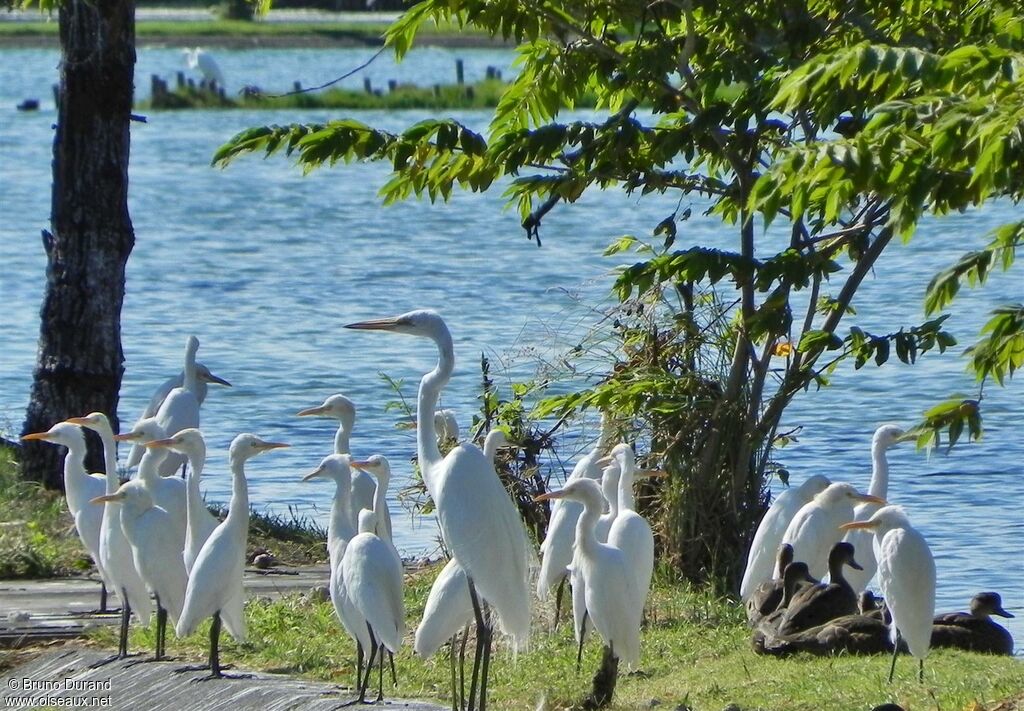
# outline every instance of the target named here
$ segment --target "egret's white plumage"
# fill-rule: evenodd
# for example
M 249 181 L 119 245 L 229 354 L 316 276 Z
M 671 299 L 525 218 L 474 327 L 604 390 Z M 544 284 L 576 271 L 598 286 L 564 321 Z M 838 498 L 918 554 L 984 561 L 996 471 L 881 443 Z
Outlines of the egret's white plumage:
M 792 545 L 794 560 L 806 563 L 812 576 L 821 579 L 828 571 L 828 557 L 833 545 L 842 539 L 843 533 L 838 526 L 853 519 L 854 503 L 858 501 L 886 504 L 881 498 L 859 493 L 852 484 L 842 482 L 831 484 L 796 513 L 786 530 L 782 542 Z
M 788 488 L 777 497 L 760 522 L 751 544 L 740 589 L 741 600 L 746 601 L 761 584 L 771 580 L 778 549 L 789 525 L 798 511 L 831 484 L 829 479 L 821 475 L 813 475 L 797 487 Z
M 595 533 L 595 526 L 602 507 L 602 493 L 596 482 L 586 477 L 569 482 L 562 490 L 542 495 L 539 499 L 558 498 L 570 498 L 584 504 L 584 510 L 577 523 L 577 528 L 573 569 L 584 580 L 586 609 L 594 627 L 616 657 L 632 667 L 638 665 L 640 654 L 640 627 L 643 610 L 636 605 L 638 596 L 633 589 L 635 577 L 631 574 L 626 556 L 622 550 L 598 540 Z
M 451 335 L 443 319 L 433 311 L 417 310 L 392 318 L 349 324 L 349 328 L 381 330 L 430 338 L 438 348 L 439 364 L 421 379 L 417 408 L 417 440 L 418 460 L 428 492 L 434 500 L 444 540 L 480 595 L 492 607 L 502 631 L 511 636 L 516 649 L 524 648 L 528 642 L 530 623 L 529 567 L 530 549 L 527 534 L 517 511 L 491 463 L 476 445 L 461 443 L 442 458 L 438 447 L 433 415 L 440 392 L 448 381 L 454 368 L 454 355 Z
M 391 477 L 390 465 L 386 457 L 379 455 L 373 455 L 365 460 L 357 462 L 352 461 L 350 465 L 362 472 L 370 474 L 377 479 L 372 505 L 372 509 L 375 513 L 387 511 L 386 493 Z M 376 534 L 389 544 L 393 545 L 392 540 L 392 531 L 389 517 L 375 516 Z
M 199 47 L 194 48 L 187 48 L 184 50 L 188 67 L 193 70 L 198 69 L 206 82 L 215 82 L 218 87 L 225 88 L 224 76 L 218 64 L 212 54 Z
M 888 496 L 889 470 L 886 451 L 901 442 L 906 433 L 897 425 L 887 424 L 879 427 L 873 435 L 871 448 L 872 462 L 872 474 L 868 490 L 869 494 L 884 499 Z M 858 594 L 867 588 L 877 569 L 871 532 L 864 530 L 849 530 L 843 540 L 854 546 L 857 559 L 862 566 L 862 570 L 852 569 L 846 572 L 845 577 L 854 591 Z M 860 521 L 868 520 L 880 506 L 874 503 L 862 503 L 855 507 L 853 520 Z
M 567 499 L 558 499 L 553 503 L 547 533 L 540 547 L 541 566 L 537 582 L 537 594 L 542 601 L 546 599 L 551 589 L 562 583 L 568 574 L 568 569 L 572 559 L 576 523 L 583 509 L 581 503 Z M 606 452 L 614 432 L 611 418 L 602 414 L 599 442 L 576 463 L 566 482 L 582 477 L 599 480 L 603 472 L 597 462 Z
M 321 405 L 297 412 L 297 416 L 327 418 L 337 420 L 338 424 L 334 440 L 334 454 L 350 454 L 350 440 L 356 417 L 356 409 L 353 401 L 340 393 L 327 397 Z M 352 475 L 350 503 L 350 526 L 354 532 L 358 526 L 358 514 L 363 509 L 373 509 L 376 484 L 372 476 L 363 471 L 354 471 Z M 385 502 L 385 508 L 378 511 L 378 522 L 382 518 L 389 534 L 392 529 L 390 512 Z
M 923 660 L 929 653 L 934 613 L 936 576 L 933 556 L 923 535 L 913 527 L 903 508 L 896 506 L 883 506 L 867 520 L 848 523 L 842 527 L 847 530 L 871 530 L 875 538 L 879 585 L 892 618 L 891 637 L 896 647 L 897 635 L 905 641 L 911 654 L 919 660 L 919 680 L 923 680 Z
M 184 550 L 186 541 L 187 519 L 187 486 L 185 481 L 176 477 L 166 477 L 159 475 L 164 463 L 170 452 L 167 448 L 147 448 L 138 468 L 137 478 L 148 489 L 154 504 L 166 510 L 170 516 L 168 520 L 168 528 L 165 533 L 178 543 L 179 550 Z M 166 433 L 154 417 L 137 423 L 131 432 L 115 435 L 115 440 L 131 442 L 142 445 L 165 439 Z
M 374 532 L 376 526 L 375 515 L 372 511 L 364 509 L 360 514 L 360 532 L 347 544 L 342 561 L 342 576 L 347 593 L 360 613 L 368 623 L 377 642 L 393 653 L 398 652 L 404 633 L 404 603 L 402 594 L 403 582 L 401 562 L 392 547 Z
M 612 524 L 619 514 L 619 484 L 622 473 L 620 463 L 616 460 L 604 467 L 600 483 L 600 488 L 605 501 L 605 512 L 601 514 L 596 524 L 595 533 L 600 542 L 607 542 L 608 534 Z
M 634 577 L 633 592 L 636 596 L 632 604 L 644 610 L 654 566 L 654 537 L 649 524 L 635 509 L 635 498 L 633 488 L 634 481 L 637 471 L 634 452 L 628 444 L 619 444 L 611 451 L 619 465 L 620 474 L 617 492 L 618 496 L 617 515 L 609 530 L 607 542 L 612 546 L 622 551 L 626 559 L 630 572 Z
M 65 456 L 63 472 L 64 491 L 69 511 L 74 519 L 76 530 L 84 546 L 91 556 L 105 585 L 114 587 L 107 578 L 99 555 L 100 535 L 104 507 L 88 503 L 93 499 L 106 493 L 106 475 L 87 473 L 85 466 L 86 446 L 84 435 L 79 427 L 62 422 L 56 424 L 45 432 L 27 434 L 21 439 L 44 441 L 64 446 L 68 450 Z
M 176 623 L 182 611 L 188 575 L 182 558 L 180 545 L 167 532 L 176 524 L 167 510 L 155 504 L 148 488 L 142 481 L 132 480 L 121 485 L 116 492 L 95 498 L 92 502 L 105 504 L 120 510 L 120 524 L 131 546 L 135 566 L 147 588 L 153 593 L 156 599 L 158 618 L 156 646 L 156 660 L 161 659 L 164 653 L 165 613 L 170 615 L 172 623 Z
M 185 379 L 185 369 L 167 379 L 156 389 L 143 412 L 135 423 L 155 416 L 166 398 L 173 389 L 183 387 Z M 199 405 L 203 404 L 208 393 L 208 386 L 212 383 L 230 387 L 232 383 L 214 374 L 204 363 L 196 362 L 195 365 L 197 377 L 195 395 Z M 138 465 L 145 451 L 143 446 L 134 444 L 129 453 L 126 464 L 126 468 L 132 468 Z
M 450 409 L 442 409 L 434 412 L 434 419 L 435 427 L 439 444 L 449 441 L 457 442 L 460 435 L 460 428 L 454 411 Z
M 171 390 L 161 404 L 153 418 L 165 433 L 175 433 L 188 428 L 198 428 L 200 423 L 198 392 L 198 376 L 195 357 L 200 344 L 196 336 L 188 336 L 186 347 L 182 386 Z M 178 471 L 185 462 L 185 455 L 173 452 L 168 454 L 161 464 L 159 471 L 160 476 L 169 476 Z
M 120 513 L 115 506 L 104 506 L 100 534 L 99 548 L 100 560 L 109 582 L 120 598 L 122 606 L 121 635 L 117 657 L 127 656 L 128 612 L 134 613 L 143 625 L 148 625 L 152 607 L 146 586 L 136 569 L 130 544 L 125 536 L 120 520 Z M 105 495 L 114 494 L 118 487 L 116 444 L 108 418 L 102 413 L 94 412 L 84 417 L 69 418 L 66 423 L 90 428 L 98 434 L 103 445 L 105 464 Z
M 175 629 L 179 637 L 189 635 L 203 619 L 213 616 L 215 632 L 211 632 L 210 666 L 213 676 L 221 676 L 218 659 L 217 643 L 221 621 L 231 635 L 239 642 L 245 642 L 246 630 L 243 609 L 244 597 L 243 582 L 249 515 L 248 491 L 243 464 L 250 458 L 268 450 L 289 446 L 283 443 L 267 442 L 251 434 L 240 434 L 233 439 L 229 452 L 229 458 L 232 475 L 232 494 L 227 517 L 213 532 L 202 547 L 189 576 L 183 610 Z
M 206 504 L 200 489 L 200 481 L 205 466 L 206 454 L 205 440 L 200 430 L 193 428 L 188 428 L 177 433 L 173 437 L 151 441 L 146 444 L 146 448 L 167 448 L 186 456 L 189 463 L 186 483 L 186 528 L 183 551 L 183 560 L 187 571 L 191 572 L 195 561 L 203 545 L 218 525 L 219 521 L 210 511 Z

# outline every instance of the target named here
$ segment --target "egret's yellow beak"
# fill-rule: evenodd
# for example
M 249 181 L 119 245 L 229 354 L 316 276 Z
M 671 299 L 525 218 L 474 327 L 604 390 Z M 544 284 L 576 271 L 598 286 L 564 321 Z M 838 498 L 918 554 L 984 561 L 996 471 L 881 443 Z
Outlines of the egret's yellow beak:
M 34 441 L 41 440 L 46 441 L 49 432 L 38 432 L 24 435 L 20 438 L 23 441 Z
M 255 447 L 261 451 L 265 451 L 273 449 L 282 448 L 287 448 L 292 445 L 286 443 L 272 442 L 262 442 Z
M 869 521 L 855 521 L 840 525 L 839 530 L 846 530 L 863 529 L 872 530 L 877 527 L 877 523 Z
M 362 330 L 392 330 L 398 325 L 398 321 L 397 317 L 390 317 L 388 318 L 376 319 L 359 322 L 345 325 L 344 328 Z
M 548 492 L 534 497 L 533 501 L 537 502 L 554 499 L 559 499 L 564 498 L 565 494 L 561 489 L 556 491 Z
M 321 405 L 316 407 L 308 408 L 300 411 L 295 415 L 300 417 L 311 416 L 318 416 L 324 414 L 327 410 L 326 406 Z
M 122 433 L 116 434 L 112 437 L 116 441 L 133 441 L 138 439 L 142 436 L 140 435 L 129 432 L 127 433 Z
M 142 445 L 148 448 L 163 448 L 172 446 L 178 442 L 173 438 L 168 438 L 164 439 L 154 440 Z
M 853 498 L 859 501 L 868 503 L 872 503 L 882 505 L 886 505 L 888 502 L 884 499 L 880 497 L 875 496 L 868 494 L 856 494 Z
M 80 426 L 86 426 L 90 424 L 90 422 L 87 418 L 83 417 L 72 417 L 65 420 L 64 423 Z
M 321 465 L 316 469 L 306 474 L 302 477 L 302 481 L 309 481 L 323 474 L 324 470 L 324 466 Z
M 367 471 L 368 467 L 372 466 L 372 463 L 368 461 L 351 461 L 350 466 L 357 469 L 361 471 Z
M 123 493 L 116 492 L 114 493 L 95 497 L 90 500 L 90 503 L 95 504 L 100 504 L 109 502 L 114 503 L 118 502 L 125 497 Z

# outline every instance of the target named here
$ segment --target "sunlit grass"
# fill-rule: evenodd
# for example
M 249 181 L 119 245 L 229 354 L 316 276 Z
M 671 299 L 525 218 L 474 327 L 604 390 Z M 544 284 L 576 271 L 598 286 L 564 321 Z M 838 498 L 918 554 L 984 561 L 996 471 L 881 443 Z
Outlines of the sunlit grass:
M 927 658 L 925 684 L 917 684 L 915 660 L 901 655 L 893 685 L 887 684 L 888 656 L 821 658 L 800 655 L 783 660 L 754 655 L 741 611 L 737 604 L 661 579 L 655 584 L 644 632 L 642 675 L 620 677 L 614 709 L 663 708 L 722 709 L 733 703 L 743 710 L 868 709 L 891 700 L 910 710 L 939 709 L 950 711 L 979 708 L 1024 691 L 1024 665 L 1018 660 L 942 650 Z M 354 679 L 354 647 L 337 622 L 330 603 L 296 595 L 273 602 L 251 601 L 247 607 L 250 639 L 242 646 L 223 636 L 222 660 L 261 670 L 297 674 L 347 685 Z M 554 634 L 549 632 L 551 609 L 536 620 L 530 651 L 513 659 L 507 648 L 496 651 L 492 667 L 490 700 L 494 709 L 571 708 L 587 691 L 601 654 L 597 640 L 587 644 L 582 673 L 576 675 L 574 644 L 569 624 L 565 620 Z M 445 649 L 428 661 L 413 657 L 410 642 L 438 566 L 407 575 L 405 596 L 407 616 L 406 644 L 395 658 L 400 681 L 395 695 L 447 702 L 450 673 Z M 206 655 L 206 625 L 185 641 L 170 639 L 169 652 L 201 660 Z M 134 630 L 132 647 L 152 648 L 151 630 Z M 111 645 L 113 633 L 106 629 L 99 639 Z

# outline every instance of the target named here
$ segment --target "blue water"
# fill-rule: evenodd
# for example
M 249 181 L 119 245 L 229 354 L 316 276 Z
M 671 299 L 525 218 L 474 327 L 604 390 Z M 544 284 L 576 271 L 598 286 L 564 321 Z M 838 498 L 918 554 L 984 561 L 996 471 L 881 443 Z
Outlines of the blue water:
M 537 362 L 551 360 L 595 320 L 588 307 L 604 296 L 620 258 L 600 258 L 602 247 L 623 233 L 645 234 L 677 205 L 668 197 L 629 198 L 615 192 L 588 195 L 575 206 L 555 210 L 543 221 L 543 249 L 525 239 L 515 210 L 505 210 L 499 191 L 485 195 L 456 194 L 448 205 L 414 202 L 383 208 L 375 193 L 387 178 L 384 165 L 356 165 L 304 175 L 287 161 L 248 158 L 225 170 L 209 168 L 210 155 L 228 137 L 249 125 L 328 119 L 331 112 L 151 112 L 148 123 L 133 125 L 130 204 L 138 242 L 129 262 L 122 324 L 127 370 L 119 415 L 131 422 L 157 383 L 178 369 L 187 334 L 201 338 L 200 359 L 236 386 L 212 390 L 202 412 L 210 447 L 208 498 L 223 501 L 230 496 L 224 449 L 236 432 L 250 431 L 294 445 L 250 463 L 250 486 L 253 505 L 281 511 L 289 505 L 324 522 L 330 493 L 325 486 L 298 482 L 332 446 L 332 424 L 293 417 L 295 412 L 341 390 L 360 406 L 353 450 L 388 455 L 399 480 L 391 493 L 392 510 L 402 512 L 396 493 L 409 476 L 413 434 L 393 427 L 399 416 L 383 407 L 394 396 L 378 374 L 406 379 L 405 394 L 413 398 L 418 377 L 435 362 L 431 345 L 419 339 L 344 331 L 344 323 L 425 306 L 439 309 L 453 330 L 459 366 L 442 402 L 458 412 L 464 428 L 475 410 L 480 352 L 490 355 L 498 384 L 529 377 Z M 1024 641 L 1024 439 L 1019 435 L 1024 389 L 1020 378 L 1003 389 L 991 385 L 985 392 L 986 435 L 981 442 L 926 456 L 907 446 L 891 452 L 890 500 L 904 505 L 930 542 L 938 563 L 938 609 L 963 609 L 973 592 L 994 588 L 1018 617 L 1009 626 Z M 48 226 L 53 111 L 50 87 L 56 80 L 56 51 L 2 50 L 0 54 L 0 202 L 0 333 L 0 425 L 9 435 L 20 430 L 35 354 L 45 261 L 38 231 Z M 840 367 L 830 388 L 801 396 L 786 414 L 787 427 L 802 427 L 797 443 L 777 453 L 797 481 L 813 471 L 867 486 L 871 433 L 882 422 L 912 423 L 931 404 L 955 392 L 977 393 L 958 348 L 944 357 L 925 355 L 916 366 Z M 880 333 L 923 320 L 921 296 L 931 274 L 981 244 L 991 228 L 1021 215 L 1006 205 L 926 223 L 912 242 L 890 248 L 856 298 L 858 325 Z M 217 53 L 230 87 L 256 83 L 268 91 L 320 84 L 367 60 L 369 50 L 265 50 Z M 423 50 L 398 68 L 384 55 L 370 67 L 375 86 L 393 78 L 425 84 L 451 80 L 456 55 L 465 59 L 468 80 L 482 75 L 489 64 L 508 70 L 513 56 L 505 51 Z M 985 289 L 963 293 L 950 326 L 966 345 L 997 302 L 1024 300 L 1024 283 L 1017 274 L 995 275 Z M 427 552 L 435 547 L 436 527 L 431 519 L 396 515 L 396 543 L 407 554 Z M 178 49 L 141 48 L 139 54 L 140 95 L 145 93 L 151 72 L 170 77 L 184 66 Z M 695 215 L 679 238 L 731 247 L 734 237 L 693 203 Z M 364 112 L 360 119 L 397 130 L 428 114 Z M 44 100 L 41 113 L 19 114 L 12 107 L 30 95 Z M 459 118 L 483 130 L 487 112 L 462 112 Z M 558 452 L 570 464 L 585 435 Z M 361 75 L 345 83 L 361 87 Z

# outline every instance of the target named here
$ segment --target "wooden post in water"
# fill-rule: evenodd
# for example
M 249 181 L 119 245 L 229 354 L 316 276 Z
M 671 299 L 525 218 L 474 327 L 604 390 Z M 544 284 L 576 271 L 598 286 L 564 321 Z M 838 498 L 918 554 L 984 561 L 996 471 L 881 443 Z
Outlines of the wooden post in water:
M 302 86 L 300 81 L 299 80 L 295 80 L 293 84 L 293 90 L 295 93 L 299 93 L 303 91 Z
M 462 59 L 456 59 L 456 74 L 457 84 L 462 85 L 464 82 L 464 64 Z
M 186 86 L 186 82 L 185 75 L 183 71 L 178 71 L 176 75 L 177 84 L 176 85 L 178 89 L 182 89 Z
M 388 82 L 388 87 L 389 93 L 394 93 L 397 87 L 397 81 L 393 79 L 389 79 Z
M 369 77 L 365 77 L 363 83 L 364 91 L 368 94 L 374 94 L 372 87 L 371 81 Z

